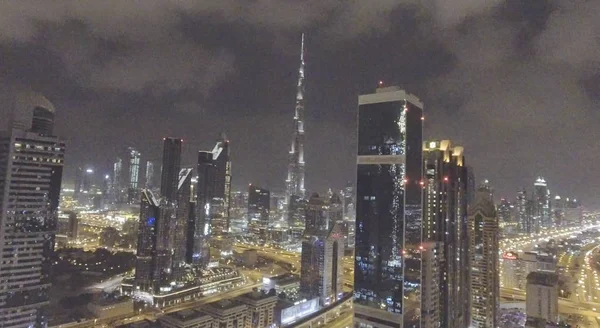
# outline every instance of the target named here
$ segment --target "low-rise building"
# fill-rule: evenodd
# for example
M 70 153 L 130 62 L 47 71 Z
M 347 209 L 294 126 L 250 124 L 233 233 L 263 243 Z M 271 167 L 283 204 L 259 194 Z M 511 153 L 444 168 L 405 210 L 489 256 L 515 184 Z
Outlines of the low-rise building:
M 133 313 L 133 304 L 132 300 L 128 297 L 123 297 L 116 299 L 104 299 L 89 303 L 87 306 L 88 310 L 97 318 L 102 319 L 130 315 Z
M 167 328 L 217 328 L 218 325 L 214 326 L 215 322 L 213 318 L 209 315 L 198 310 L 194 309 L 185 309 L 183 310 L 167 314 L 158 319 L 161 327 Z
M 558 323 L 558 276 L 555 272 L 541 271 L 532 272 L 527 276 L 526 301 L 526 311 L 528 322 L 540 322 Z
M 252 328 L 248 307 L 244 304 L 234 300 L 221 300 L 219 301 L 203 305 L 200 310 L 212 316 L 217 327 L 238 328 Z
M 291 290 L 296 291 L 300 288 L 300 278 L 298 275 L 290 274 L 282 274 L 284 275 L 275 276 L 267 278 L 267 277 L 263 278 L 263 284 L 262 289 L 268 292 L 272 289 L 275 289 L 278 294 L 282 292 L 289 293 L 287 292 Z
M 245 304 L 248 308 L 251 326 L 258 328 L 268 327 L 274 323 L 274 315 L 275 309 L 278 299 L 276 296 L 261 292 L 250 292 L 252 293 L 243 294 L 235 299 L 241 303 Z

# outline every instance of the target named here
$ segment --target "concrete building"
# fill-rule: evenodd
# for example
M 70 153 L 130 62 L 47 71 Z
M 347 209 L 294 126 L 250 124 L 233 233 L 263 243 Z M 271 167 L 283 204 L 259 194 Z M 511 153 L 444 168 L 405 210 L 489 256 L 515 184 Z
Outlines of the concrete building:
M 498 254 L 499 244 L 498 238 L 499 230 L 498 221 L 492 197 L 492 191 L 486 183 L 478 189 L 475 200 L 469 209 L 469 230 L 471 277 L 471 327 L 482 328 L 494 328 L 498 326 L 497 319 L 500 292 L 499 287 L 499 258 Z
M 545 323 L 558 323 L 558 274 L 551 272 L 532 272 L 527 276 L 526 301 L 526 307 L 527 321 L 530 323 L 529 326 L 536 327 L 534 323 L 538 323 L 541 321 Z
M 275 308 L 279 297 L 262 292 L 252 292 L 236 297 L 237 302 L 247 305 L 250 322 L 250 326 L 254 328 L 265 328 L 273 325 L 275 318 Z

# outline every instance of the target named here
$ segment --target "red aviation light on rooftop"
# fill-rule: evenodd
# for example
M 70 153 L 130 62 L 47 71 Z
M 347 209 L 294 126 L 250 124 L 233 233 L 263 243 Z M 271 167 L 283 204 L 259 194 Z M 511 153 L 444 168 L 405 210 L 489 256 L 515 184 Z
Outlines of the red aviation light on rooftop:
M 449 181 L 449 179 L 446 175 L 446 177 L 444 177 L 444 181 L 447 182 Z

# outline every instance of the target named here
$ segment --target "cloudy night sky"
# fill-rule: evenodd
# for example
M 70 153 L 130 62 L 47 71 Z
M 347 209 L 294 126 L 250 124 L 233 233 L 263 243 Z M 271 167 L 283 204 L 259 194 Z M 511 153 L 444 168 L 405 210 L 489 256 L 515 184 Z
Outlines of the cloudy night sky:
M 581 198 L 587 207 L 599 206 L 600 123 L 600 0 L 244 0 L 32 1 L 0 1 L 0 77 L 2 85 L 24 84 L 44 94 L 57 107 L 56 133 L 68 141 L 66 183 L 71 184 L 76 166 L 92 165 L 107 171 L 117 152 L 130 145 L 139 149 L 146 160 L 160 160 L 162 136 L 176 136 L 184 138 L 185 164 L 193 165 L 196 151 L 211 149 L 221 130 L 231 139 L 234 189 L 241 189 L 250 182 L 276 190 L 283 190 L 291 135 L 301 33 L 307 33 L 306 103 L 306 184 L 309 191 L 340 187 L 355 179 L 356 111 L 358 94 L 373 92 L 378 80 L 399 85 L 425 102 L 425 135 L 429 138 L 448 138 L 464 146 L 468 163 L 473 166 L 478 180 L 489 178 L 499 197 L 515 198 L 517 187 L 526 186 L 529 192 L 537 175 L 545 176 L 551 190 L 564 196 Z

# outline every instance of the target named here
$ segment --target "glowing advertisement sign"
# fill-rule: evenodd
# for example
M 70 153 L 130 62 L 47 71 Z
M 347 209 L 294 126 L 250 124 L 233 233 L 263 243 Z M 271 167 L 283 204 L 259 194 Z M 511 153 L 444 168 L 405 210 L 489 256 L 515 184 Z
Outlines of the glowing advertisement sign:
M 506 252 L 505 254 L 504 252 L 503 259 L 511 260 L 515 260 L 518 259 L 518 255 L 516 253 L 512 252 Z
M 281 315 L 281 324 L 287 324 L 302 318 L 319 310 L 319 298 L 315 298 L 305 302 L 292 306 L 282 310 Z

